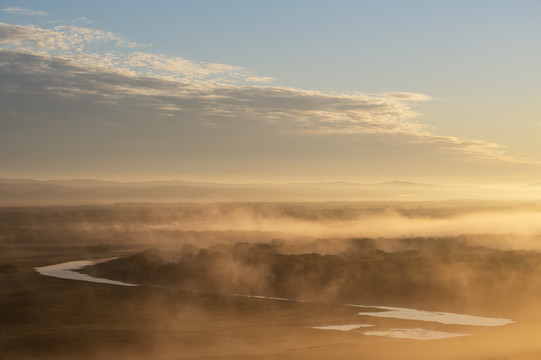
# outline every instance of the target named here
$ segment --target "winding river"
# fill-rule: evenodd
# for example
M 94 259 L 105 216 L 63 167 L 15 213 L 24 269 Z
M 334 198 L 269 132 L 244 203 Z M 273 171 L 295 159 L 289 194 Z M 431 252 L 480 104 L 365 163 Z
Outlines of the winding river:
M 345 306 L 356 307 L 364 309 L 376 309 L 382 311 L 362 311 L 357 314 L 363 317 L 393 318 L 403 320 L 433 322 L 446 325 L 460 325 L 490 327 L 503 326 L 513 323 L 511 319 L 484 317 L 444 312 L 436 312 L 405 308 L 381 306 L 371 306 L 351 304 L 345 304 Z M 139 286 L 136 284 L 128 283 L 102 278 L 98 278 L 75 271 L 97 263 L 114 259 L 108 258 L 106 259 L 72 261 L 58 264 L 34 268 L 39 274 L 56 278 L 124 286 Z M 420 328 L 390 328 L 359 331 L 364 335 L 373 336 L 380 336 L 419 340 L 433 340 L 465 336 L 469 336 L 469 333 L 457 333 L 428 330 Z M 357 331 L 361 329 L 376 327 L 371 324 L 363 323 L 359 324 L 331 325 L 316 326 L 311 328 L 319 330 L 344 331 Z M 251 295 L 231 294 L 229 295 L 271 300 L 299 301 L 291 299 Z
M 58 264 L 35 268 L 36 271 L 42 275 L 49 276 L 57 278 L 74 280 L 91 282 L 108 284 L 126 286 L 138 286 L 138 285 L 102 278 L 98 278 L 75 271 L 94 264 L 114 259 L 115 258 L 106 258 L 108 259 L 90 260 L 86 260 L 72 261 Z

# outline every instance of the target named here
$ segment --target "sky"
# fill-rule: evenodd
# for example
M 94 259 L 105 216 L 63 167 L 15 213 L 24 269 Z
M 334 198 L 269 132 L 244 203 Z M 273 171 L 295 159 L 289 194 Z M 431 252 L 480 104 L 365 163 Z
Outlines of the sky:
M 541 113 L 538 100 L 541 96 L 541 1 L 301 1 L 100 1 L 30 1 L 0 0 L 0 177 L 48 179 L 89 178 L 115 180 L 186 180 L 224 182 L 296 182 L 345 181 L 366 183 L 396 180 L 454 184 L 524 184 L 541 182 Z

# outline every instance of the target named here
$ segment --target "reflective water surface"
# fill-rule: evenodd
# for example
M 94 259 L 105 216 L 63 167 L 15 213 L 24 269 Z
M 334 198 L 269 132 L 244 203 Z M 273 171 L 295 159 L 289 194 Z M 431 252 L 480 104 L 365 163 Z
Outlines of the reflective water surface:
M 509 319 L 484 317 L 460 314 L 443 312 L 436 312 L 412 309 L 395 307 L 379 306 L 365 306 L 348 304 L 348 306 L 379 309 L 386 311 L 376 312 L 361 312 L 357 315 L 378 317 L 393 318 L 408 320 L 427 321 L 441 323 L 441 324 L 458 325 L 487 326 L 502 326 L 515 322 Z
M 432 340 L 449 338 L 465 336 L 470 336 L 470 334 L 463 334 L 444 332 L 435 331 L 418 328 L 408 329 L 392 328 L 392 329 L 381 331 L 366 331 L 362 333 L 365 335 L 382 336 L 398 338 L 402 338 L 418 340 Z
M 405 308 L 382 306 L 371 306 L 348 304 L 346 306 L 384 310 L 359 312 L 358 316 L 369 316 L 374 317 L 433 322 L 450 325 L 491 326 L 502 326 L 515 322 L 509 319 L 484 317 L 444 312 L 436 312 Z M 138 285 L 102 278 L 94 277 L 74 271 L 97 263 L 112 259 L 100 259 L 98 260 L 87 260 L 73 261 L 47 266 L 35 268 L 36 271 L 42 275 L 65 279 L 84 281 L 124 286 L 138 286 Z M 464 333 L 456 333 L 436 331 L 419 328 L 390 328 L 392 329 L 363 331 L 362 334 L 370 336 L 380 336 L 421 340 L 432 340 L 450 338 L 471 335 Z M 312 328 L 320 330 L 349 331 L 361 328 L 373 327 L 373 324 L 357 324 L 318 326 Z M 234 296 L 238 296 L 272 300 L 291 301 L 303 301 L 291 299 L 253 295 L 230 294 Z
M 92 277 L 92 276 L 74 271 L 99 262 L 106 261 L 112 259 L 101 259 L 92 261 L 88 260 L 72 261 L 53 265 L 35 268 L 36 271 L 42 275 L 65 279 L 84 281 L 125 286 L 137 286 L 139 285 L 101 278 Z
M 327 326 L 323 326 L 311 327 L 315 329 L 328 330 L 348 331 L 360 328 L 368 327 L 372 327 L 375 325 L 367 324 L 353 324 L 349 325 L 343 325 Z

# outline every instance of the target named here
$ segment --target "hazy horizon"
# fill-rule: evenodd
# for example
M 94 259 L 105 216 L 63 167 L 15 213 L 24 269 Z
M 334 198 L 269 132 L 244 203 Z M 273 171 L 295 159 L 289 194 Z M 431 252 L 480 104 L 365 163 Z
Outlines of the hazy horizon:
M 414 181 L 409 179 L 393 178 L 385 178 L 369 181 L 355 180 L 333 179 L 321 180 L 317 179 L 270 181 L 261 180 L 259 181 L 246 179 L 228 180 L 217 178 L 181 177 L 166 177 L 162 178 L 152 177 L 134 177 L 130 178 L 114 177 L 68 177 L 33 177 L 1 176 L 0 181 L 27 181 L 50 182 L 85 182 L 136 183 L 203 183 L 216 184 L 239 185 L 247 184 L 260 185 L 277 185 L 300 184 L 334 184 L 375 185 L 393 184 L 402 185 L 450 186 L 477 187 L 511 187 L 532 186 L 541 185 L 541 181 L 537 181 L 523 182 L 504 183 L 476 182 L 446 182 Z

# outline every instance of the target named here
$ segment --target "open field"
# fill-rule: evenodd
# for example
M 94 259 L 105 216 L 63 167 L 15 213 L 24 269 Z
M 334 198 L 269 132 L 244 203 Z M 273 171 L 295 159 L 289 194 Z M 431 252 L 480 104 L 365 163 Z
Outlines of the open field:
M 352 223 L 390 213 L 415 221 L 463 221 L 464 217 L 537 216 L 536 206 L 507 203 L 503 204 L 447 205 L 428 203 L 378 204 L 351 203 L 347 204 L 210 204 L 144 205 L 13 208 L 0 208 L 1 237 L 0 266 L 0 355 L 6 359 L 281 359 L 440 359 L 521 360 L 538 359 L 541 354 L 538 335 L 541 330 L 541 312 L 538 307 L 541 261 L 534 228 L 527 234 L 493 234 L 489 232 L 433 237 L 349 237 L 344 229 Z M 127 287 L 60 279 L 39 275 L 34 268 L 68 261 L 118 257 L 126 276 L 147 286 Z M 445 311 L 514 320 L 512 324 L 494 327 L 459 325 L 358 315 L 359 311 L 374 311 L 343 305 L 357 299 L 361 305 L 401 306 L 434 311 Z M 417 329 L 466 334 L 462 337 L 425 341 L 366 335 L 366 331 L 382 331 L 393 328 Z M 317 283 L 330 270 L 320 260 L 343 268 L 345 259 L 351 264 L 363 263 L 358 292 L 350 283 L 355 279 L 329 273 L 331 280 L 342 279 L 349 292 L 329 291 L 331 283 Z M 284 275 L 284 280 L 294 281 L 277 293 L 276 283 L 263 283 L 260 294 L 251 282 L 264 265 L 277 263 L 292 276 Z M 158 248 L 154 272 L 128 272 L 126 265 L 148 248 Z M 233 291 L 249 290 L 251 295 L 296 296 L 309 301 L 301 302 L 227 295 Z M 170 278 L 156 282 L 156 274 L 164 274 L 166 264 L 201 265 L 197 271 L 183 272 L 169 265 Z M 314 329 L 348 324 L 368 324 L 374 327 L 345 331 Z M 211 280 L 215 274 L 211 267 L 232 261 L 214 269 L 223 273 L 220 292 Z M 438 289 L 448 294 L 442 297 L 434 288 L 443 275 L 448 280 Z M 310 224 L 324 224 L 315 231 L 304 231 Z M 242 264 L 246 267 L 235 278 L 232 271 Z M 202 261 L 203 254 L 212 255 L 208 263 Z M 321 273 L 306 270 L 321 265 Z M 205 292 L 195 292 L 197 285 L 207 288 Z M 195 283 L 186 282 L 190 276 L 200 279 Z M 415 280 L 406 286 L 399 288 L 400 282 Z M 111 270 L 102 267 L 103 274 L 111 275 Z M 268 231 L 273 222 L 279 231 Z M 318 286 L 327 296 L 318 297 Z M 148 264 L 140 263 L 140 269 L 148 270 Z M 256 258 L 251 269 L 247 261 Z M 333 237 L 329 229 L 338 229 Z

